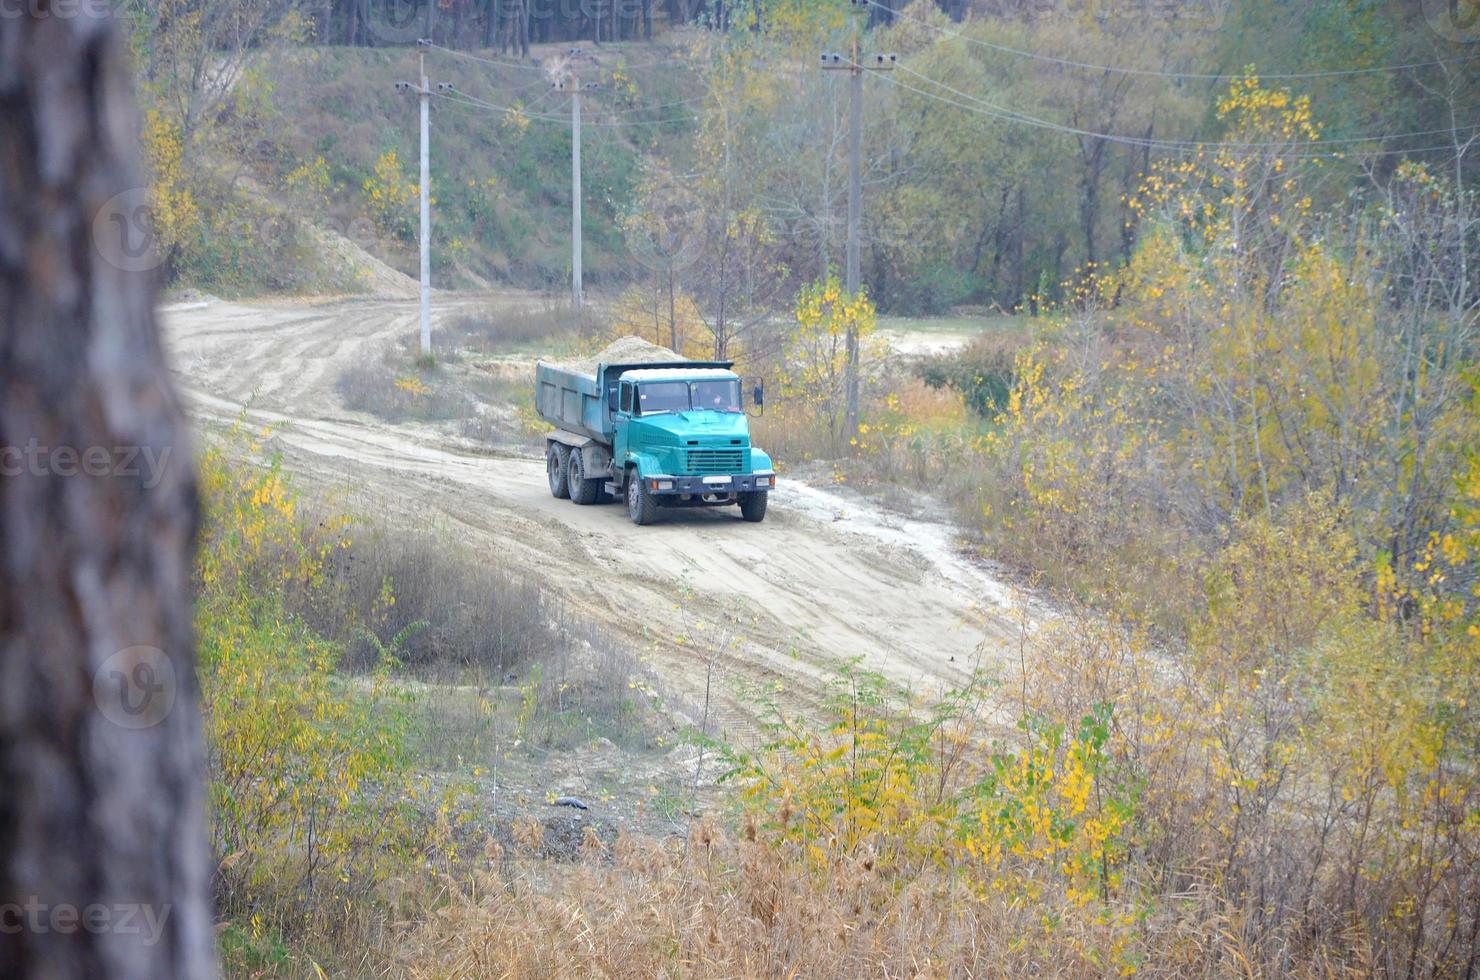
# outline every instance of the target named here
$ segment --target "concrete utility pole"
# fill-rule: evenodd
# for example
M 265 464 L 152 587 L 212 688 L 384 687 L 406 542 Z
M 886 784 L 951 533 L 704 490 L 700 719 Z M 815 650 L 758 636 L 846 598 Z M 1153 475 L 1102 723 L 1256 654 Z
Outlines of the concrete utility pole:
M 425 47 L 418 52 L 419 58 L 418 84 L 420 147 L 419 200 L 420 204 L 419 255 L 420 291 L 420 350 L 423 357 L 431 357 L 430 306 L 430 246 L 429 181 L 429 116 L 430 94 L 429 85 L 425 70 Z M 431 16 L 429 12 L 428 22 L 430 27 Z
M 824 71 L 845 71 L 849 73 L 849 148 L 845 278 L 845 289 L 850 297 L 856 298 L 861 290 L 860 273 L 862 116 L 863 75 L 865 71 L 891 71 L 897 62 L 896 54 L 876 54 L 867 65 L 859 56 L 858 30 L 855 25 L 850 52 L 847 56 L 836 52 L 822 52 L 820 65 Z M 855 325 L 850 324 L 846 334 L 845 408 L 845 429 L 850 438 L 857 432 L 859 409 L 859 336 Z M 867 0 L 852 0 L 856 5 Z
M 429 106 L 432 93 L 425 69 L 425 50 L 429 42 L 420 39 L 418 57 L 419 67 L 417 84 L 401 81 L 394 83 L 397 91 L 416 92 L 419 101 L 420 125 L 420 180 L 419 185 L 420 217 L 420 354 L 425 357 L 431 357 L 430 296 L 430 215 L 429 190 Z M 451 91 L 451 84 L 441 83 L 438 91 Z
M 580 80 L 573 80 L 572 107 L 572 299 L 574 308 L 580 309 L 583 303 L 583 279 L 582 258 L 583 246 L 582 227 L 581 120 Z
M 600 88 L 598 83 L 583 83 L 575 73 L 575 63 L 584 57 L 583 50 L 577 47 L 568 50 L 571 67 L 563 78 L 555 84 L 555 88 L 571 91 L 572 95 L 571 109 L 572 141 L 572 304 L 578 310 L 583 306 L 583 242 L 581 146 L 581 92 Z
M 851 61 L 853 66 L 849 73 L 849 148 L 845 272 L 845 286 L 850 296 L 857 296 L 860 286 L 861 161 L 862 113 L 862 71 L 857 68 L 858 44 L 856 31 L 852 43 Z

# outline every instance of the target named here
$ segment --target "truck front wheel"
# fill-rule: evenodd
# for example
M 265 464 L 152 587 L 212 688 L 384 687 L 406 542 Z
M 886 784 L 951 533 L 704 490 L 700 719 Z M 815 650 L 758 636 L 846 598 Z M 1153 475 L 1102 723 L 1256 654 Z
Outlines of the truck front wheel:
M 738 494 L 740 511 L 745 521 L 756 523 L 763 521 L 767 510 L 768 492 L 764 491 L 746 492 Z
M 602 481 L 597 479 L 585 479 L 582 463 L 583 452 L 578 449 L 571 449 L 569 453 L 569 462 L 567 472 L 567 481 L 570 500 L 579 505 L 588 505 L 596 503 L 600 497 Z
M 656 500 L 648 493 L 635 469 L 628 469 L 626 483 L 626 496 L 629 515 L 634 524 L 641 526 L 650 524 L 656 519 L 657 505 Z
M 546 452 L 547 476 L 552 496 L 558 499 L 565 499 L 569 497 L 569 486 L 567 472 L 569 449 L 560 443 L 547 441 Z

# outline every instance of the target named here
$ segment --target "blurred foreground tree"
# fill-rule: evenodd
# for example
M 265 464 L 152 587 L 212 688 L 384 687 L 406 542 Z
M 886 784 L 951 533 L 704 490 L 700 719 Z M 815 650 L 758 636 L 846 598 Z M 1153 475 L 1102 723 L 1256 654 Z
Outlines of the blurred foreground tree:
M 194 669 L 189 582 L 196 501 L 186 426 L 167 376 L 154 317 L 153 261 L 137 164 L 138 127 L 131 103 L 127 52 L 113 23 L 89 6 L 30 6 L 0 22 L 0 371 L 0 787 L 0 976 L 66 978 L 209 977 L 215 973 L 205 826 L 203 753 Z

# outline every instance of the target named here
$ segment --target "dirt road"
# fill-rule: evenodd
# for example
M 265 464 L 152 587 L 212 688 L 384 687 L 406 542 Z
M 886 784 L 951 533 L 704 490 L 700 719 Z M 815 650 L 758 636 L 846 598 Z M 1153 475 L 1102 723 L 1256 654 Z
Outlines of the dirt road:
M 345 367 L 372 357 L 416 329 L 416 303 L 395 298 L 322 302 L 182 303 L 162 311 L 167 341 L 192 410 L 202 422 L 230 422 L 247 406 L 249 420 L 275 428 L 275 442 L 299 480 L 342 489 L 350 509 L 437 530 L 508 566 L 537 570 L 575 610 L 597 618 L 644 651 L 664 686 L 693 706 L 702 696 L 710 661 L 720 716 L 736 736 L 748 713 L 734 692 L 745 685 L 779 683 L 788 699 L 804 704 L 822 694 L 830 662 L 851 657 L 922 693 L 961 682 L 979 657 L 987 666 L 999 659 L 1016 630 L 1007 591 L 977 564 L 959 554 L 945 525 L 906 520 L 783 477 L 764 524 L 745 524 L 733 509 L 678 512 L 649 528 L 633 527 L 621 505 L 582 507 L 549 496 L 542 459 L 521 451 L 492 455 L 470 451 L 429 426 L 392 424 L 341 406 L 334 384 Z M 455 315 L 461 306 L 491 302 L 481 298 L 439 301 L 437 318 Z M 533 304 L 534 298 L 502 293 L 497 302 Z M 668 638 L 681 634 L 695 639 L 678 645 Z

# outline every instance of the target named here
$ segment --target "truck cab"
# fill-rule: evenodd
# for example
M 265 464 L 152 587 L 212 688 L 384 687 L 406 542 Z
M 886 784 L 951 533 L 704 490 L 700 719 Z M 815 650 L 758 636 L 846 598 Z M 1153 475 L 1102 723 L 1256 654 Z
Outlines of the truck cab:
M 763 520 L 767 494 L 774 485 L 775 474 L 768 455 L 751 445 L 739 377 L 727 368 L 658 367 L 627 371 L 618 378 L 613 425 L 613 475 L 635 521 L 645 523 L 656 507 L 738 504 L 747 520 Z

